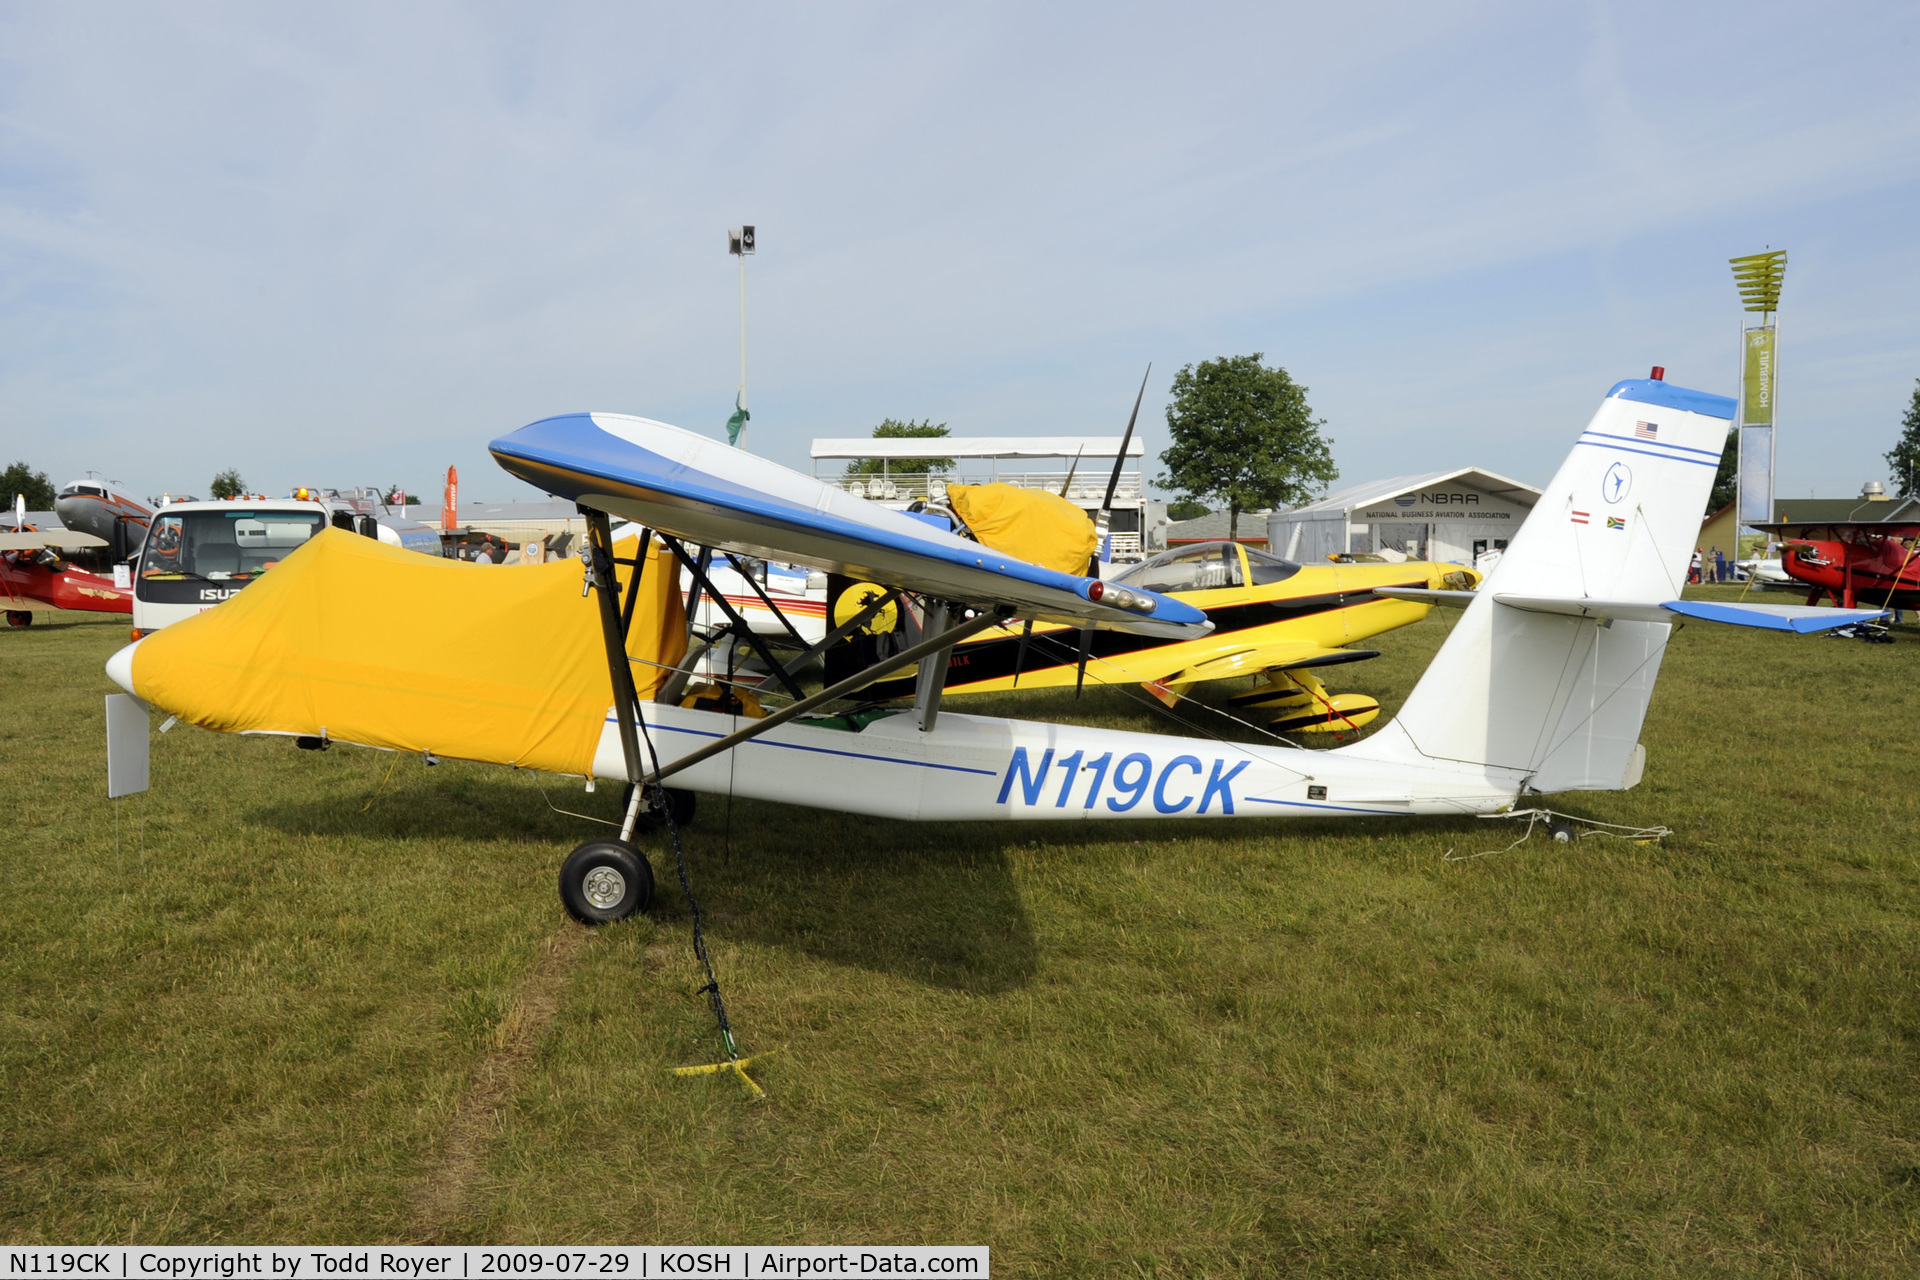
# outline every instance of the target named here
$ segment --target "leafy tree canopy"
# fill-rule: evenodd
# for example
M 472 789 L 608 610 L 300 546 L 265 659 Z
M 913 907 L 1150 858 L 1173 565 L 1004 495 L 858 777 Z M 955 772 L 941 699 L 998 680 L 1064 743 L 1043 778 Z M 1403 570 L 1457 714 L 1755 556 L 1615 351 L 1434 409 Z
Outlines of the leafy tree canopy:
M 1920 379 L 1917 379 L 1910 403 L 1902 421 L 1902 433 L 1894 448 L 1884 455 L 1890 469 L 1892 481 L 1898 496 L 1905 497 L 1920 494 Z
M 1710 517 L 1736 498 L 1739 447 L 1737 426 L 1729 428 L 1706 508 L 1705 516 Z
M 844 473 L 847 477 L 886 474 L 911 474 L 950 471 L 954 466 L 954 458 L 927 457 L 887 459 L 864 458 L 850 461 Z M 944 437 L 950 434 L 947 424 L 932 424 L 930 418 L 917 422 L 910 420 L 902 421 L 888 418 L 873 429 L 872 438 L 883 439 Z
M 1170 521 L 1185 521 L 1199 518 L 1210 513 L 1210 509 L 1203 503 L 1181 498 L 1169 504 L 1167 514 Z
M 215 499 L 229 499 L 241 496 L 246 491 L 246 487 L 237 469 L 229 468 L 215 475 L 210 486 L 211 497 Z
M 1326 422 L 1313 419 L 1304 387 L 1295 383 L 1283 368 L 1264 366 L 1262 352 L 1244 356 L 1230 356 L 1183 367 L 1173 380 L 1167 422 L 1173 443 L 1160 457 L 1168 472 L 1155 483 L 1214 507 L 1225 506 L 1229 512 L 1229 537 L 1236 537 L 1240 512 L 1301 504 L 1318 495 L 1338 474 L 1330 453 L 1330 441 L 1319 432 Z
M 49 511 L 54 507 L 56 491 L 47 474 L 35 471 L 24 461 L 16 461 L 0 474 L 0 499 L 10 511 L 15 495 L 23 495 L 28 510 Z

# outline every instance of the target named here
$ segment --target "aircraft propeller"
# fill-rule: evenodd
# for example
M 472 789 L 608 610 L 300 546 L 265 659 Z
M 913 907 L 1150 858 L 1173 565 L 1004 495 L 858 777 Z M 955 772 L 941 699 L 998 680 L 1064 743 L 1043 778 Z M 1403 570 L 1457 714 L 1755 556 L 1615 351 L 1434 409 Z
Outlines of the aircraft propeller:
M 1140 387 L 1105 493 L 1102 505 L 1096 519 L 1096 546 L 1089 567 L 1089 576 L 1099 577 L 1102 552 L 1107 546 L 1112 501 L 1120 479 L 1151 369 L 1150 361 Z M 1079 638 L 1075 697 L 1079 699 L 1083 686 L 1090 650 L 1091 628 L 1081 628 Z M 1024 657 L 1025 635 L 1020 656 Z

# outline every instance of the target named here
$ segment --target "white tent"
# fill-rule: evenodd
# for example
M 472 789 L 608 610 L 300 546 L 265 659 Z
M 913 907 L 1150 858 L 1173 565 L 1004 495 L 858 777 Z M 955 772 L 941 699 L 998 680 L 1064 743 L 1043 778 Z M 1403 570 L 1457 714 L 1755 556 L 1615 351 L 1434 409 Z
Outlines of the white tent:
M 1320 561 L 1339 553 L 1395 550 L 1417 559 L 1470 563 L 1478 553 L 1504 547 L 1541 494 L 1537 488 L 1474 466 L 1450 471 L 1389 478 L 1343 488 L 1314 503 L 1296 509 L 1273 511 L 1268 517 L 1269 546 L 1274 553 L 1302 562 Z

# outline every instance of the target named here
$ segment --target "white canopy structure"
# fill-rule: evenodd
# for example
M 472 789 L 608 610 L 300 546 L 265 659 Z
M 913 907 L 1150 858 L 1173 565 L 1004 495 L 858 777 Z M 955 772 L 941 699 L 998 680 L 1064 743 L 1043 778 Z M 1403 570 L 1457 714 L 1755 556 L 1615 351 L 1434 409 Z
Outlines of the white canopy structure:
M 1464 467 L 1443 472 L 1395 477 L 1349 486 L 1301 508 L 1271 512 L 1268 517 L 1269 548 L 1275 553 L 1303 563 L 1343 553 L 1398 551 L 1413 559 L 1470 562 L 1482 552 L 1504 548 L 1540 496 L 1540 489 L 1481 468 Z

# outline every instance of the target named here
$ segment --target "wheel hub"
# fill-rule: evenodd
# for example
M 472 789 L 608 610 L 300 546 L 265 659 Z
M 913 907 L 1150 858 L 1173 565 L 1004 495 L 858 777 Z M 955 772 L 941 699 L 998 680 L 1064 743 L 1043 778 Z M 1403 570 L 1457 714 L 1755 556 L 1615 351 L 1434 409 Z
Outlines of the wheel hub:
M 611 910 L 625 897 L 627 890 L 626 878 L 617 870 L 609 866 L 598 866 L 588 872 L 582 883 L 583 895 L 592 906 L 600 910 Z

